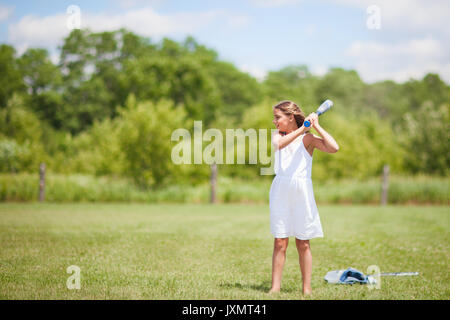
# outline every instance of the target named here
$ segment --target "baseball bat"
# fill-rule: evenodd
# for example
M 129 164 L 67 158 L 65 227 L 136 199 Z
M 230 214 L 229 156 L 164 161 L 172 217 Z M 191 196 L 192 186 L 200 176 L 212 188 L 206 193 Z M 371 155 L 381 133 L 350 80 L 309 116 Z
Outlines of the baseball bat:
M 326 100 L 321 104 L 315 112 L 318 116 L 319 116 L 327 111 L 333 106 L 333 102 L 330 100 Z M 310 127 L 311 124 L 310 121 L 305 121 L 304 124 L 305 127 Z

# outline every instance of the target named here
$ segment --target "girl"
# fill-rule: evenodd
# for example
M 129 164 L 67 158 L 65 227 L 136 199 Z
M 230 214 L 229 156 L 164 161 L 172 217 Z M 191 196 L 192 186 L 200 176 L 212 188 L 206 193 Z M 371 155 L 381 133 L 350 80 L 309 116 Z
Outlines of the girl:
M 278 130 L 273 134 L 272 142 L 275 148 L 275 165 L 274 170 L 276 175 L 270 189 L 270 220 L 271 232 L 274 237 L 274 247 L 272 261 L 272 286 L 269 293 L 280 292 L 282 272 L 285 261 L 289 237 L 294 236 L 296 240 L 303 285 L 302 291 L 305 296 L 311 293 L 312 258 L 309 240 L 313 238 L 323 237 L 322 228 L 314 196 L 311 177 L 312 157 L 315 148 L 328 153 L 336 153 L 339 149 L 337 142 L 319 124 L 317 113 L 311 113 L 306 119 L 300 108 L 293 101 L 281 101 L 273 107 L 274 118 L 273 122 Z M 303 126 L 304 120 L 309 120 L 313 128 L 319 133 L 321 137 L 309 133 L 309 128 Z

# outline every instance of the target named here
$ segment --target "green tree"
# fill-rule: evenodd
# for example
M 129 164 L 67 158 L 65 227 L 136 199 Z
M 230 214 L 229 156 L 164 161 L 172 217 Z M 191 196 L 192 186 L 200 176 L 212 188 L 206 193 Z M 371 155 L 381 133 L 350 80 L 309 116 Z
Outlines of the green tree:
M 217 111 L 222 116 L 229 116 L 234 119 L 235 124 L 242 121 L 242 116 L 247 108 L 259 102 L 263 99 L 263 92 L 261 86 L 256 79 L 245 73 L 239 70 L 231 63 L 218 61 L 207 66 L 209 72 L 215 80 L 221 97 L 222 104 L 216 107 L 221 109 Z
M 64 152 L 68 156 L 64 162 L 64 167 L 59 163 L 54 164 L 60 171 L 79 172 L 100 176 L 106 175 L 119 176 L 125 175 L 125 154 L 121 148 L 119 132 L 121 122 L 119 118 L 113 119 L 107 118 L 100 121 L 96 120 L 92 126 L 88 129 L 75 136 L 73 140 L 68 142 L 72 151 Z
M 364 89 L 366 85 L 362 81 L 356 71 L 350 70 L 345 70 L 341 68 L 332 68 L 325 76 L 321 78 L 317 86 L 316 95 L 317 100 L 321 102 L 327 99 L 331 99 L 335 104 L 340 106 L 341 110 L 346 113 L 364 114 L 367 109 L 364 103 Z
M 381 118 L 390 121 L 394 124 L 397 124 L 402 121 L 403 115 L 407 112 L 410 107 L 408 97 L 404 95 L 402 85 L 389 80 L 380 82 L 379 82 L 366 86 L 364 92 L 364 106 L 371 110 L 376 111 Z
M 413 173 L 427 173 L 448 176 L 450 172 L 450 146 L 448 142 L 450 139 L 450 103 L 445 103 L 436 108 L 432 102 L 426 102 L 417 112 L 405 114 L 406 128 L 405 143 L 408 148 L 408 154 L 406 158 L 406 165 Z
M 61 70 L 64 76 L 63 101 L 64 106 L 60 111 L 65 122 L 61 123 L 62 128 L 69 130 L 73 133 L 77 133 L 92 125 L 95 120 L 102 119 L 113 114 L 117 102 L 114 93 L 118 87 L 117 82 L 120 66 L 115 65 L 120 55 L 114 32 L 92 33 L 88 30 L 76 30 L 72 31 L 65 40 L 61 50 L 60 62 Z
M 183 45 L 169 39 L 163 39 L 159 45 L 152 44 L 149 39 L 139 37 L 121 28 L 121 30 L 110 32 L 93 33 L 88 30 L 75 30 L 66 38 L 61 50 L 61 70 L 64 75 L 64 117 L 67 121 L 66 128 L 75 133 L 82 131 L 96 120 L 117 115 L 117 106 L 123 105 L 128 94 L 134 94 L 138 100 L 150 100 L 156 103 L 161 99 L 170 99 L 177 105 L 183 105 L 187 112 L 187 116 L 211 123 L 223 104 L 215 79 L 205 67 L 214 58 L 214 53 L 197 44 L 192 38 L 188 38 Z
M 274 100 L 272 104 L 282 100 L 291 100 L 297 103 L 303 111 L 312 107 L 317 107 L 320 100 L 316 98 L 315 93 L 318 80 L 311 74 L 306 65 L 291 65 L 293 66 L 288 66 L 278 71 L 273 71 L 269 72 L 263 84 L 265 93 L 269 97 Z
M 214 80 L 202 67 L 200 63 L 193 58 L 188 56 L 175 59 L 163 55 L 161 56 L 151 56 L 129 61 L 125 64 L 125 71 L 123 76 L 127 78 L 127 82 L 128 92 L 135 95 L 138 100 L 149 100 L 156 103 L 161 99 L 169 99 L 174 102 L 174 105 L 183 105 L 187 113 L 187 117 L 204 121 L 206 125 L 210 124 L 216 117 L 217 112 L 220 108 L 221 101 L 218 89 Z M 175 53 L 173 47 L 169 52 Z
M 371 177 L 380 175 L 385 164 L 390 166 L 391 172 L 398 173 L 403 172 L 403 168 L 404 150 L 398 142 L 399 140 L 389 123 L 381 121 L 375 112 L 368 112 L 362 116 L 347 115 L 339 113 L 330 113 L 325 117 L 320 119 L 321 126 L 334 137 L 339 145 L 340 149 L 337 153 L 331 154 L 325 153 L 318 150 L 314 151 L 313 177 L 320 181 L 325 181 L 329 179 L 341 179 L 345 178 L 364 179 Z M 318 135 L 313 128 L 312 134 Z
M 124 154 L 125 164 L 125 173 L 134 179 L 137 184 L 142 187 L 158 187 L 177 180 L 176 174 L 179 169 L 171 160 L 171 153 L 172 147 L 170 142 L 173 130 L 185 127 L 183 109 L 176 109 L 171 101 L 160 101 L 159 103 L 143 102 L 137 102 L 132 95 L 128 100 L 126 106 L 119 111 L 122 119 L 119 131 L 119 141 L 121 150 Z
M 0 82 L 0 108 L 6 107 L 8 101 L 13 95 L 16 92 L 22 91 L 25 87 L 22 79 L 20 71 L 15 54 L 16 53 L 14 48 L 3 43 L 0 47 L 0 75 L 1 73 Z
M 42 142 L 42 126 L 40 121 L 34 113 L 23 105 L 23 100 L 19 95 L 15 94 L 8 102 L 6 108 L 0 109 L 0 131 L 1 151 L 2 155 L 0 161 L 2 170 L 17 172 L 24 171 L 37 172 L 40 162 L 48 160 Z
M 62 128 L 64 125 L 64 114 L 60 114 L 63 107 L 63 102 L 60 90 L 62 83 L 62 76 L 58 66 L 54 65 L 50 59 L 47 50 L 43 49 L 38 49 L 30 48 L 18 59 L 18 63 L 24 82 L 29 90 L 30 94 L 25 97 L 26 104 L 38 115 L 41 120 L 46 122 L 56 128 Z
M 404 94 L 409 98 L 410 111 L 415 111 L 421 108 L 424 102 L 431 101 L 433 105 L 438 106 L 442 104 L 450 101 L 450 86 L 446 85 L 440 78 L 437 74 L 428 74 L 421 80 L 411 80 L 407 82 L 403 85 L 404 90 Z
M 18 64 L 25 83 L 31 90 L 32 98 L 45 91 L 56 89 L 61 83 L 61 74 L 57 66 L 52 63 L 49 57 L 47 50 L 43 49 L 38 49 L 30 48 L 18 60 Z

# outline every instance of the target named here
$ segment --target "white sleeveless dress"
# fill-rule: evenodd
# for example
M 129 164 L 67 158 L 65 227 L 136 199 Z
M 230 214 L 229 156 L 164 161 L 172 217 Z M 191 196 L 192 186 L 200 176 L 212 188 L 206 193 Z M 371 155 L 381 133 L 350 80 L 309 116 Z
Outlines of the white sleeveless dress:
M 275 152 L 275 159 L 274 170 L 276 175 L 272 183 L 269 196 L 270 204 L 270 226 L 272 235 L 276 238 L 284 238 L 293 236 L 301 240 L 308 240 L 314 238 L 323 237 L 323 233 L 320 219 L 313 192 L 313 187 L 311 178 L 312 158 L 306 149 L 303 143 L 303 139 L 304 135 L 301 135 L 284 148 Z

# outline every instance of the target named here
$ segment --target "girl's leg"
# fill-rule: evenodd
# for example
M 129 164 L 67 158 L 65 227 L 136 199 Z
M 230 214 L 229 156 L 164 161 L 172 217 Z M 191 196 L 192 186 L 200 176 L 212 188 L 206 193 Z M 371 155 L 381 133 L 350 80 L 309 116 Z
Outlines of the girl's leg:
M 299 255 L 299 262 L 302 275 L 303 288 L 302 289 L 303 294 L 310 294 L 312 291 L 311 286 L 312 264 L 312 257 L 309 240 L 302 240 L 296 239 L 296 244 Z
M 286 258 L 286 252 L 288 244 L 289 238 L 274 238 L 274 247 L 272 263 L 272 286 L 269 293 L 275 292 L 279 292 L 281 287 L 281 283 L 282 273 Z

